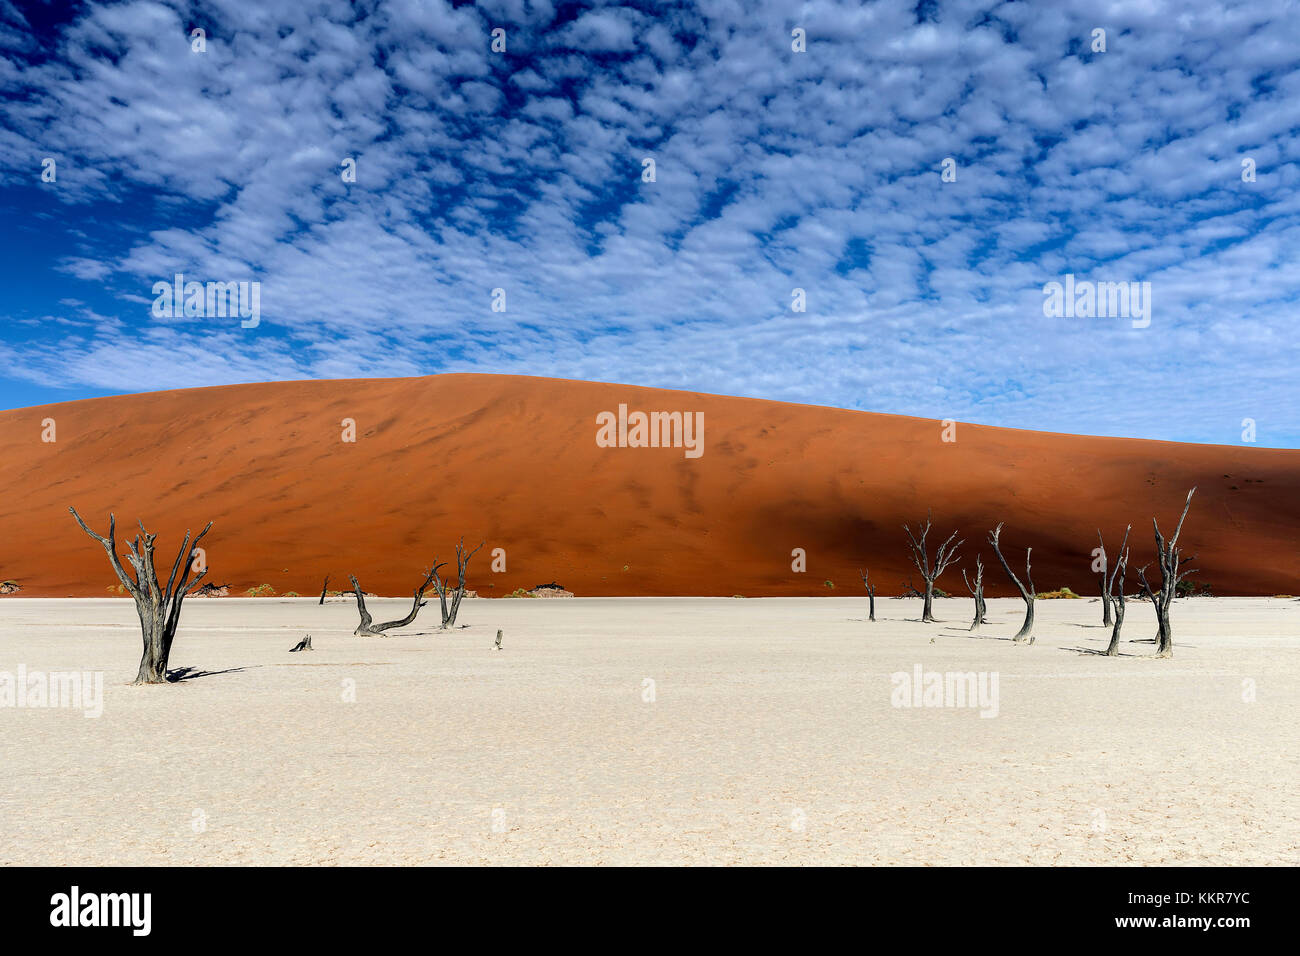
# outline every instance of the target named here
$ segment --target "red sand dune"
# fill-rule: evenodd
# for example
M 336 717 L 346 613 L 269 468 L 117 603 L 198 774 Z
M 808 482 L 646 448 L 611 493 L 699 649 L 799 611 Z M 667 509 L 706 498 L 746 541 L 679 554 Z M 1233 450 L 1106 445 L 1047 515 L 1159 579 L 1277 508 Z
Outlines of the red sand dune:
M 1006 521 L 1003 542 L 1014 567 L 1023 567 L 1023 546 L 1032 544 L 1036 587 L 1096 593 L 1091 558 L 1099 525 L 1112 548 L 1131 521 L 1134 567 L 1152 559 L 1151 517 L 1171 532 L 1189 487 L 1199 486 L 1182 538 L 1203 569 L 1196 577 L 1221 594 L 1300 593 L 1300 451 L 1081 437 L 961 424 L 954 443 L 943 443 L 937 421 L 658 389 L 516 376 L 445 375 L 414 379 L 292 382 L 184 390 L 97 399 L 0 412 L 0 580 L 17 579 L 25 596 L 104 596 L 116 580 L 101 549 L 78 529 L 67 508 L 73 504 L 100 534 L 116 511 L 119 541 L 143 518 L 168 569 L 184 530 L 215 521 L 206 542 L 210 581 L 232 584 L 232 595 L 267 582 L 277 591 L 316 595 L 327 572 L 335 589 L 354 571 L 370 592 L 408 595 L 433 557 L 452 560 L 456 538 L 488 542 L 471 566 L 470 585 L 487 597 L 554 580 L 580 595 L 862 595 L 858 568 L 868 566 L 881 594 L 898 594 L 911 571 L 901 525 L 934 511 L 934 544 L 955 527 L 966 538 L 964 567 L 982 552 L 992 594 L 1012 594 L 985 538 L 995 522 Z M 633 410 L 704 412 L 704 454 L 692 460 L 679 448 L 598 448 L 596 416 L 621 404 Z M 491 574 L 489 551 L 505 548 L 508 570 Z M 965 596 L 959 572 L 949 571 L 938 585 Z M 807 573 L 791 572 L 793 548 L 807 550 Z M 341 441 L 343 418 L 356 419 L 357 442 Z M 45 418 L 56 420 L 57 442 L 40 441 Z

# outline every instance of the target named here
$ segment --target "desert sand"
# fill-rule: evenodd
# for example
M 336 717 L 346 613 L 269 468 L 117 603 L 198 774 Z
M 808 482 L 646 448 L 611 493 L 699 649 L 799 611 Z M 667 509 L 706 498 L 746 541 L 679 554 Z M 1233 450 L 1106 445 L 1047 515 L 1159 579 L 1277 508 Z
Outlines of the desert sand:
M 463 629 L 439 634 L 434 613 L 390 639 L 353 638 L 356 608 L 344 601 L 233 599 L 187 602 L 171 665 L 203 674 L 169 686 L 129 687 L 140 654 L 139 627 L 129 600 L 35 600 L 14 596 L 0 601 L 0 670 L 103 670 L 103 715 L 88 719 L 77 710 L 0 708 L 0 862 L 8 864 L 786 864 L 1295 864 L 1300 861 L 1300 753 L 1294 745 L 1300 710 L 1300 602 L 1279 599 L 1195 598 L 1174 604 L 1175 659 L 1151 661 L 1151 644 L 1125 643 L 1117 660 L 1090 655 L 1108 639 L 1096 601 L 1040 601 L 1036 645 L 1011 644 L 1024 607 L 1017 599 L 992 600 L 984 631 L 968 635 L 970 600 L 936 601 L 939 624 L 919 624 L 919 600 L 879 600 L 874 625 L 861 598 L 470 600 L 462 608 Z M 985 718 L 971 708 L 895 708 L 891 674 L 925 670 L 997 673 L 998 715 Z M 1126 635 L 1149 638 L 1155 627 L 1150 604 L 1131 603 Z M 410 601 L 380 599 L 373 609 L 401 616 Z M 309 632 L 316 650 L 292 655 L 287 649 Z M 492 649 L 497 627 L 504 630 L 503 651 Z
M 102 534 L 113 510 L 124 534 L 142 517 L 169 562 L 185 530 L 216 522 L 206 542 L 211 583 L 230 584 L 232 595 L 268 583 L 276 593 L 318 594 L 325 574 L 340 588 L 354 571 L 369 592 L 409 595 L 434 555 L 447 560 L 458 537 L 488 543 L 470 570 L 470 586 L 489 596 L 554 581 L 579 595 L 812 596 L 862 592 L 857 569 L 867 566 L 882 594 L 899 594 L 910 575 L 902 526 L 933 510 L 940 540 L 955 528 L 993 565 L 985 534 L 1000 520 L 1011 559 L 1032 545 L 1037 589 L 1097 593 L 1090 567 L 1099 527 L 1111 548 L 1133 523 L 1133 570 L 1152 558 L 1151 517 L 1173 524 L 1191 486 L 1199 486 L 1182 542 L 1203 570 L 1194 578 L 1220 594 L 1268 595 L 1300 592 L 1300 451 L 1080 437 L 960 424 L 947 443 L 939 421 L 619 385 L 499 375 L 443 375 L 424 378 L 258 384 L 121 396 L 0 412 L 0 581 L 15 579 L 30 597 L 103 596 L 116 581 L 101 550 L 78 529 L 66 510 L 71 504 Z M 682 448 L 600 448 L 596 417 L 622 404 L 632 410 L 701 412 L 704 420 L 703 454 L 689 459 Z M 1014 595 L 1001 574 L 990 574 L 990 594 Z M 490 574 L 490 552 L 505 550 L 506 571 Z M 806 574 L 791 572 L 794 548 L 807 552 Z M 355 421 L 356 442 L 342 442 L 344 418 Z M 54 420 L 55 442 L 42 442 L 46 419 Z M 959 578 L 940 583 L 964 594 Z

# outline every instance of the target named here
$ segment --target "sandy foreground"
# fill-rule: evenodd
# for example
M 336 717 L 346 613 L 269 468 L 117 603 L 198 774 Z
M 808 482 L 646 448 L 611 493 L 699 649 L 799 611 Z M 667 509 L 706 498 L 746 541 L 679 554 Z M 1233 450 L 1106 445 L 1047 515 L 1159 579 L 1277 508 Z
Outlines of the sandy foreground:
M 187 602 L 171 665 L 199 669 L 199 675 L 167 687 L 129 687 L 140 655 L 138 626 L 130 601 L 0 599 L 0 671 L 104 671 L 103 715 L 92 719 L 75 709 L 0 707 L 0 862 L 10 864 L 1295 864 L 1300 861 L 1300 601 L 1203 597 L 1175 603 L 1175 659 L 1150 661 L 1151 644 L 1125 643 L 1120 660 L 1093 656 L 1108 639 L 1096 600 L 1039 602 L 1037 644 L 1011 644 L 1024 605 L 1013 599 L 990 600 L 990 623 L 977 638 L 967 634 L 970 600 L 939 600 L 937 625 L 920 624 L 920 601 L 880 599 L 874 625 L 859 598 L 466 600 L 456 632 L 438 633 L 435 613 L 391 639 L 356 639 L 354 606 L 303 599 L 229 599 Z M 982 718 L 978 707 L 893 707 L 894 675 L 916 668 L 998 675 L 997 715 Z M 1131 603 L 1126 634 L 1149 638 L 1155 621 L 1149 605 Z M 377 621 L 404 615 L 410 600 L 371 601 Z M 287 649 L 309 632 L 316 650 L 292 655 Z M 504 628 L 504 651 L 492 649 L 497 627 Z

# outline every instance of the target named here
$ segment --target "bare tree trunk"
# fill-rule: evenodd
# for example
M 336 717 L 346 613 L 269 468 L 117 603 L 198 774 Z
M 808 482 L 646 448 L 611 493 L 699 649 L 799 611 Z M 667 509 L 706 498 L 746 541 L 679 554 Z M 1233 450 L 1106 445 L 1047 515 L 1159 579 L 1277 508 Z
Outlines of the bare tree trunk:
M 1112 604 L 1110 590 L 1108 586 L 1107 565 L 1107 557 L 1100 528 L 1097 532 L 1102 561 L 1102 568 L 1099 578 L 1099 586 L 1103 608 L 1103 625 L 1109 627 L 1112 623 Z
M 860 570 L 861 577 L 869 598 L 869 621 L 874 623 L 875 619 L 874 608 L 875 586 L 868 581 L 869 570 Z
M 449 629 L 455 626 L 461 601 L 466 590 L 466 575 L 469 562 L 473 555 L 484 546 L 485 542 L 481 542 L 479 546 L 466 554 L 462 537 L 457 546 L 458 585 L 451 593 L 450 606 L 447 597 L 447 589 L 439 577 L 434 575 L 434 585 L 441 600 L 443 617 L 440 629 Z
M 932 563 L 929 556 L 926 539 L 931 528 L 931 519 L 929 513 L 924 525 L 918 524 L 919 535 L 913 534 L 909 525 L 903 525 L 908 536 L 912 561 L 924 580 L 922 622 L 931 623 L 935 622 L 932 611 L 933 589 L 934 583 L 949 566 L 958 559 L 957 551 L 963 542 L 959 540 L 953 544 L 958 532 L 953 532 L 940 546 Z
M 1033 630 L 1035 613 L 1035 601 L 1032 592 L 1030 597 L 1026 599 L 1027 607 L 1026 616 L 1021 628 L 1014 637 L 1012 641 L 1021 642 L 1027 640 L 1031 646 L 1034 642 Z
M 137 609 L 141 622 L 143 642 L 143 651 L 134 684 L 151 684 L 168 682 L 168 669 L 169 651 L 162 624 L 153 608 L 140 606 L 137 602 Z
M 119 580 L 134 600 L 141 625 L 143 650 L 135 684 L 168 683 L 168 663 L 184 599 L 207 573 L 206 568 L 190 581 L 189 576 L 193 568 L 192 558 L 199 543 L 211 527 L 210 521 L 191 543 L 188 529 L 165 586 L 158 580 L 154 560 L 154 543 L 157 536 L 148 533 L 139 521 L 140 532 L 128 546 L 128 559 L 135 573 L 135 581 L 128 575 L 116 551 L 114 515 L 110 514 L 110 527 L 107 537 L 100 536 L 88 527 L 73 507 L 70 511 L 84 532 L 102 545 Z
M 1032 580 L 1030 561 L 1032 547 L 1026 549 L 1026 577 L 1028 587 L 1012 572 L 1000 549 L 999 540 L 1003 524 L 999 523 L 997 527 L 989 533 L 989 540 L 1004 571 L 1016 586 L 1026 604 L 1026 615 L 1020 631 L 1014 637 L 1012 641 L 1034 643 L 1033 631 L 1036 594 Z
M 1168 608 L 1157 604 L 1156 612 L 1158 625 L 1156 642 L 1158 650 L 1154 656 L 1158 658 L 1172 658 L 1172 630 L 1169 612 Z
M 1118 656 L 1118 650 L 1125 613 L 1126 605 L 1126 599 L 1122 590 L 1114 602 L 1114 616 L 1111 639 L 1106 652 L 1106 656 Z
M 983 593 L 983 573 L 984 569 L 981 558 L 977 554 L 976 563 L 976 571 L 974 583 L 969 580 L 964 569 L 962 571 L 963 580 L 974 599 L 975 607 L 975 614 L 969 631 L 977 631 L 985 621 L 986 609 Z
M 1127 548 L 1127 540 L 1131 529 L 1131 525 L 1126 528 L 1115 567 L 1108 578 L 1102 576 L 1105 587 L 1103 593 L 1106 598 L 1110 598 L 1117 580 L 1119 585 L 1118 592 L 1114 599 L 1114 617 L 1111 638 L 1105 656 L 1118 656 L 1118 649 L 1126 608 L 1125 581 L 1129 552 Z
M 327 592 L 329 580 L 329 576 L 327 573 L 323 583 L 318 606 L 323 605 Z
M 423 595 L 432 582 L 436 574 L 436 569 L 429 571 L 421 585 L 415 589 L 412 609 L 405 618 L 375 625 L 365 604 L 364 593 L 355 575 L 350 575 L 360 617 L 360 623 L 354 632 L 354 636 L 381 636 L 387 630 L 408 625 L 415 620 L 420 608 L 424 606 Z
M 366 606 L 362 589 L 353 574 L 351 578 L 360 617 L 360 624 L 354 632 L 354 636 L 371 635 L 375 633 L 372 628 L 373 619 Z
M 450 617 L 447 596 L 447 590 L 440 576 L 436 574 L 435 568 L 434 583 L 434 587 L 440 601 L 441 619 L 440 628 L 444 629 L 447 627 Z M 443 565 L 437 565 L 438 568 Z
M 1145 576 L 1145 566 L 1139 570 L 1139 577 L 1145 594 L 1152 600 L 1156 613 L 1158 627 L 1156 640 L 1157 646 L 1156 658 L 1166 659 L 1172 657 L 1173 640 L 1170 610 L 1179 582 L 1188 574 L 1194 573 L 1196 569 L 1184 568 L 1181 551 L 1176 545 L 1196 488 L 1192 487 L 1188 494 L 1184 509 L 1172 538 L 1166 541 L 1160 532 L 1157 521 L 1153 517 L 1153 526 L 1158 562 L 1163 576 L 1159 591 L 1153 591 Z M 1194 556 L 1186 562 L 1194 560 Z

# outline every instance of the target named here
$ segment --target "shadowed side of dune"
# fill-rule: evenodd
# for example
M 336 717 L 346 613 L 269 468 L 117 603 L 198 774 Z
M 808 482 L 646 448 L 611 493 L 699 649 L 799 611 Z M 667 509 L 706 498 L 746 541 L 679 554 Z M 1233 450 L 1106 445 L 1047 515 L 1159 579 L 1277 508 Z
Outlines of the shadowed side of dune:
M 1152 559 L 1151 517 L 1171 527 L 1191 485 L 1199 488 L 1183 535 L 1189 553 L 1198 554 L 1199 580 L 1220 594 L 1269 594 L 1300 589 L 1300 451 L 1079 437 L 959 424 L 955 442 L 943 442 L 938 421 L 647 388 L 516 376 L 444 375 L 425 378 L 256 384 L 96 399 L 0 413 L 0 578 L 20 581 L 23 596 L 104 596 L 115 582 L 104 555 L 76 526 L 66 509 L 73 504 L 101 533 L 114 510 L 122 537 L 142 516 L 169 563 L 185 529 L 216 522 L 206 543 L 211 580 L 230 584 L 233 595 L 260 584 L 313 596 L 328 573 L 334 588 L 355 572 L 369 591 L 408 595 L 432 558 L 450 559 L 457 537 L 488 543 L 471 568 L 471 585 L 488 597 L 555 580 L 579 595 L 797 595 L 862 593 L 857 569 L 868 566 L 883 595 L 899 593 L 910 574 L 901 526 L 933 509 L 936 531 L 961 530 L 968 564 L 982 552 L 994 594 L 1011 594 L 985 540 L 988 529 L 1004 520 L 1003 542 L 1015 563 L 1024 545 L 1034 546 L 1034 579 L 1041 591 L 1066 585 L 1087 596 L 1096 590 L 1090 568 L 1098 526 L 1113 546 L 1127 523 L 1133 523 L 1134 567 Z M 631 410 L 703 413 L 703 454 L 691 459 L 682 448 L 600 447 L 596 417 L 623 404 Z M 958 572 L 938 582 L 948 592 L 965 594 Z M 807 572 L 793 573 L 791 552 L 806 551 Z M 505 571 L 492 573 L 490 551 L 504 549 Z M 55 419 L 56 442 L 42 442 L 42 421 Z M 356 441 L 343 441 L 348 419 L 355 423 Z

